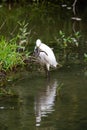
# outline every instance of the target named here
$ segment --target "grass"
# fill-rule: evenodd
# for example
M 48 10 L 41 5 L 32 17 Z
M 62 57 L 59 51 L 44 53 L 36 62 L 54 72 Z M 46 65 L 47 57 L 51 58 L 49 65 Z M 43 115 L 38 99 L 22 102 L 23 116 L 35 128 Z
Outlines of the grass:
M 5 72 L 9 70 L 11 70 L 18 65 L 23 65 L 24 64 L 23 61 L 21 53 L 17 52 L 18 45 L 16 43 L 16 39 L 11 39 L 13 40 L 8 41 L 3 37 L 1 37 L 0 40 L 0 71 L 5 71 Z

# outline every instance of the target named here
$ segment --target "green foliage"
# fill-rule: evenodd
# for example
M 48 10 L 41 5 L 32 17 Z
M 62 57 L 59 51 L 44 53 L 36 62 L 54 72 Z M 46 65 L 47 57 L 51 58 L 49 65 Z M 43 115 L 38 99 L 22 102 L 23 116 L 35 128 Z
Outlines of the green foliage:
M 12 70 L 12 69 L 17 67 L 19 65 L 24 65 L 24 60 L 27 58 L 28 59 L 30 52 L 28 52 L 25 48 L 27 47 L 28 39 L 28 35 L 31 33 L 27 31 L 27 29 L 28 23 L 25 23 L 25 21 L 21 22 L 23 23 L 19 22 L 18 22 L 20 26 L 19 29 L 17 36 L 12 39 L 8 41 L 3 37 L 0 38 L 0 71 L 4 70 L 5 71 Z M 21 50 L 23 51 L 20 51 Z
M 18 65 L 23 64 L 23 62 L 21 54 L 17 52 L 17 49 L 18 47 L 16 43 L 16 39 L 15 38 L 11 40 L 10 40 L 8 43 L 4 37 L 1 37 L 0 40 L 0 72 L 2 70 L 7 71 L 8 70 L 12 70 L 14 66 L 15 67 Z
M 21 22 L 23 23 L 19 22 L 17 23 L 20 25 L 18 37 L 20 40 L 26 40 L 28 35 L 31 33 L 29 32 L 27 32 L 28 23 L 25 23 L 25 21 Z
M 72 61 L 76 59 L 77 57 L 78 59 L 78 49 L 80 45 L 80 38 L 81 36 L 79 32 L 77 32 L 68 36 L 66 36 L 66 34 L 60 30 L 59 32 L 59 36 L 55 38 L 56 41 L 60 52 L 61 52 L 63 58 L 66 62 L 70 59 Z
M 64 49 L 65 48 L 72 47 L 76 47 L 74 46 L 78 47 L 79 45 L 79 39 L 81 36 L 79 32 L 74 33 L 73 35 L 67 36 L 66 37 L 65 33 L 60 30 L 59 32 L 59 36 L 58 40 L 56 37 L 56 41 L 57 40 L 59 45 L 60 45 L 60 47 Z
M 23 53 L 24 52 L 27 50 L 27 46 L 29 42 L 28 41 L 32 38 L 30 37 L 31 31 L 32 30 L 28 31 L 27 28 L 28 30 L 28 22 L 27 24 L 24 20 L 23 22 L 18 22 L 19 26 L 19 30 L 17 36 L 18 40 L 19 50 L 21 49 Z M 28 39 L 29 36 L 29 40 Z

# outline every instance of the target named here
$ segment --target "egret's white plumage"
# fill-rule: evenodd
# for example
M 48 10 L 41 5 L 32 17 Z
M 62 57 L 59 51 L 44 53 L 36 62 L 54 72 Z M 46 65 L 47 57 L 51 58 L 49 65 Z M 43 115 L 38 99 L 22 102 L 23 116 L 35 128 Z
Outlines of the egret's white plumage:
M 34 51 L 36 56 L 38 60 L 41 64 L 46 65 L 47 70 L 49 71 L 50 67 L 55 67 L 56 68 L 58 63 L 57 62 L 54 54 L 52 49 L 48 46 L 46 44 L 42 43 L 40 39 L 39 39 L 37 40 L 36 41 L 36 45 Z

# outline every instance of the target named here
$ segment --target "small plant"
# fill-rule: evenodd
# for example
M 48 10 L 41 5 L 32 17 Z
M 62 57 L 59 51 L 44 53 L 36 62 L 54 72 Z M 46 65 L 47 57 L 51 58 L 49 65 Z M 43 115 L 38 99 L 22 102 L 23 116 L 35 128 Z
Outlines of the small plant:
M 27 24 L 24 20 L 23 22 L 18 22 L 19 26 L 19 31 L 17 37 L 17 42 L 18 40 L 17 44 L 18 42 L 18 48 L 17 49 L 19 53 L 21 53 L 24 63 L 27 59 L 28 60 L 30 53 L 27 48 L 28 48 L 28 37 L 31 38 L 29 40 L 32 38 L 28 36 L 30 35 L 31 33 L 31 29 L 28 33 L 27 29 L 28 27 L 28 22 Z
M 69 55 L 74 52 L 72 51 L 76 49 L 77 49 L 79 45 L 79 40 L 81 36 L 79 32 L 74 33 L 73 35 L 68 36 L 64 35 L 66 34 L 60 30 L 59 33 L 59 37 L 54 39 L 57 41 L 57 44 L 62 52 L 63 52 L 64 59 L 68 60 Z
M 19 39 L 22 40 L 26 39 L 28 34 L 30 33 L 26 31 L 28 30 L 27 29 L 28 23 L 25 23 L 25 21 L 21 22 L 23 23 L 19 22 L 17 23 L 20 25 L 19 32 L 20 30 L 19 35 Z
M 81 36 L 79 32 L 74 33 L 74 35 L 66 36 L 65 33 L 60 30 L 59 33 L 59 38 L 58 39 L 56 38 L 62 48 L 66 48 L 72 46 L 77 46 L 78 48 L 79 43 L 79 39 Z
M 30 35 L 31 31 L 31 29 L 29 32 L 27 31 L 28 25 L 29 24 L 24 22 L 26 21 L 21 22 L 23 23 L 19 22 L 18 23 L 20 27 L 19 28 L 18 38 L 19 42 L 18 45 L 19 43 L 19 48 L 20 48 L 24 51 L 28 43 L 28 35 Z

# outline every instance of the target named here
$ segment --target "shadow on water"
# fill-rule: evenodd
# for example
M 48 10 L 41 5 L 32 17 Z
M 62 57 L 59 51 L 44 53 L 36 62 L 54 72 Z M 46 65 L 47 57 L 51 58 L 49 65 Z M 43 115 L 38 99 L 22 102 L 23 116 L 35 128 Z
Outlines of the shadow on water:
M 87 90 L 87 77 L 84 75 L 83 70 L 79 69 L 81 70 L 72 69 L 69 71 L 65 70 L 61 69 L 63 70 L 53 71 L 51 73 L 51 78 L 49 82 L 44 78 L 42 74 L 36 73 L 35 72 L 30 75 L 28 74 L 24 74 L 24 79 L 19 80 L 15 83 L 13 88 L 16 93 L 17 93 L 18 97 L 10 98 L 6 99 L 1 102 L 0 103 L 0 129 L 3 130 L 28 130 L 26 129 L 33 130 L 39 130 L 43 129 L 49 130 L 47 129 L 58 130 L 82 130 L 86 130 L 87 128 L 87 102 L 86 104 L 87 98 L 86 94 Z

